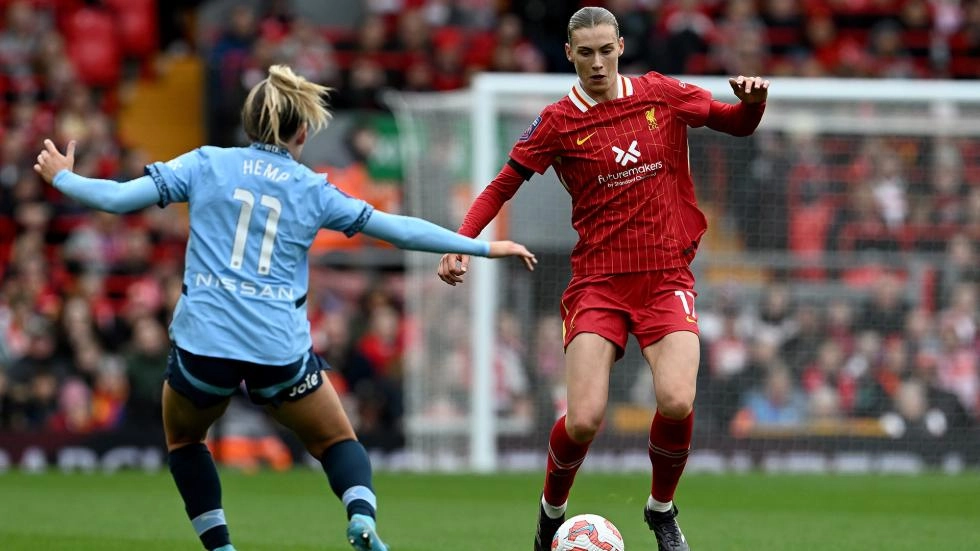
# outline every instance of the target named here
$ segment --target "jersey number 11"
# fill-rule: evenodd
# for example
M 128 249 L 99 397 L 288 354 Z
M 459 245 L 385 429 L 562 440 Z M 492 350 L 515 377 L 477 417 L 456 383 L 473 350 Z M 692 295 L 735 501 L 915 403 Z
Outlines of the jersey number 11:
M 235 188 L 233 197 L 243 203 L 239 214 L 230 264 L 233 269 L 241 270 L 252 212 L 255 204 L 255 197 L 253 193 L 241 188 Z M 267 195 L 260 195 L 260 204 L 270 209 L 266 222 L 258 263 L 258 274 L 263 275 L 269 274 L 271 267 L 271 259 L 275 238 L 282 209 L 280 199 Z

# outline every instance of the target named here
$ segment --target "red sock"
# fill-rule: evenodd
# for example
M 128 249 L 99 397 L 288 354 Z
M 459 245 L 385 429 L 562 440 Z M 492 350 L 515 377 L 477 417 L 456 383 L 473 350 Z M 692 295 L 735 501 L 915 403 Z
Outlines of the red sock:
M 652 475 L 651 494 L 656 501 L 667 502 L 672 500 L 679 480 L 686 464 L 689 453 L 692 435 L 693 423 L 693 410 L 688 416 L 680 420 L 671 419 L 663 416 L 658 412 L 654 415 L 650 430 L 648 454 L 652 465 Z
M 575 475 L 585 458 L 591 441 L 584 443 L 577 443 L 570 438 L 565 427 L 565 416 L 562 416 L 553 426 L 549 441 L 549 451 L 544 489 L 544 498 L 549 505 L 560 506 L 567 501 Z

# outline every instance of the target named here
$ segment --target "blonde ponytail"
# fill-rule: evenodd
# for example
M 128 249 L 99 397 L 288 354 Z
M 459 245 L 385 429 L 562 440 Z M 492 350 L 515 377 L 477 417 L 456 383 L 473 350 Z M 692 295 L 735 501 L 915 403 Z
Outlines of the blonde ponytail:
M 331 88 L 314 83 L 295 73 L 287 65 L 272 65 L 268 71 L 268 77 L 255 85 L 249 93 L 242 111 L 242 121 L 244 130 L 251 140 L 283 147 L 299 130 L 304 123 L 311 135 L 326 127 L 332 116 L 326 106 L 326 100 Z

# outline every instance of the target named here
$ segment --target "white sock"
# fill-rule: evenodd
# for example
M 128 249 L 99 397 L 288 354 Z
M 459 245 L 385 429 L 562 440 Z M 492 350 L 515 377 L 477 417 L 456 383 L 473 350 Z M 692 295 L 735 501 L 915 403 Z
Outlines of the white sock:
M 567 501 L 563 504 L 559 506 L 555 506 L 551 505 L 545 501 L 544 496 L 542 496 L 541 501 L 542 506 L 546 515 L 552 519 L 556 519 L 560 517 L 565 514 L 567 507 Z
M 647 501 L 646 508 L 647 508 L 656 512 L 667 512 L 672 510 L 673 506 L 672 500 L 667 502 L 661 502 L 657 500 L 651 495 Z

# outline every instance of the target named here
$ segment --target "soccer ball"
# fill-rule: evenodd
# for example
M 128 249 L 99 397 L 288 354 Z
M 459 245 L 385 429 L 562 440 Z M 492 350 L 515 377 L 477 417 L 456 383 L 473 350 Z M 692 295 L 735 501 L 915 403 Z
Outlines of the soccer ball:
M 618 529 L 608 520 L 600 515 L 592 514 L 580 514 L 572 517 L 565 521 L 558 529 L 552 541 L 551 551 L 624 551 L 625 547 L 623 539 Z

